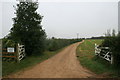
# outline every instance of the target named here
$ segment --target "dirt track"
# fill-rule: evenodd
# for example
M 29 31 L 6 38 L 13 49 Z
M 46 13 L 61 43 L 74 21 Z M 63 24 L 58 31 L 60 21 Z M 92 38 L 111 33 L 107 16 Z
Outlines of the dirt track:
M 41 63 L 40 63 L 33 67 L 24 71 L 19 72 L 13 75 L 10 75 L 9 78 L 82 78 L 95 77 L 95 74 L 94 74 L 81 66 L 79 63 L 78 59 L 77 61 L 76 53 L 76 49 L 77 47 L 80 43 L 81 42 L 77 43 L 76 43 L 69 46 L 59 53 L 53 57 Z

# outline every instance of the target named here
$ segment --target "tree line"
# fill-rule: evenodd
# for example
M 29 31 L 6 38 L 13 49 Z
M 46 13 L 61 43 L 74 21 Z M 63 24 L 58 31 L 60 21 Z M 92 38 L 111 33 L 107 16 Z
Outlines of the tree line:
M 46 42 L 46 49 L 50 51 L 55 51 L 69 45 L 73 43 L 79 42 L 83 40 L 81 39 L 61 39 L 54 38 L 50 39 L 47 39 Z

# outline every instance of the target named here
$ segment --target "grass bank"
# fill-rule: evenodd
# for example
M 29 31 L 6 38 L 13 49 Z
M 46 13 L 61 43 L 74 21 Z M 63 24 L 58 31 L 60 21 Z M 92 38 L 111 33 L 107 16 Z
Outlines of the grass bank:
M 21 60 L 21 62 L 20 63 L 14 62 L 3 62 L 2 65 L 2 71 L 3 69 L 2 74 L 3 77 L 8 75 L 11 74 L 15 73 L 19 71 L 27 68 L 30 67 L 34 66 L 39 63 L 53 56 L 65 48 L 66 47 L 63 48 L 56 51 L 46 51 L 41 55 L 37 55 L 39 54 L 31 56 L 24 58 L 26 59 Z
M 113 67 L 109 62 L 100 58 L 96 56 L 95 55 L 95 48 L 94 50 L 95 46 L 95 43 L 100 44 L 101 44 L 103 40 L 101 39 L 99 40 L 85 40 L 84 43 L 80 44 L 77 49 L 76 51 L 77 51 L 78 60 L 79 60 L 81 65 L 87 68 L 93 72 L 97 74 L 105 74 L 107 76 L 116 77 L 114 68 Z

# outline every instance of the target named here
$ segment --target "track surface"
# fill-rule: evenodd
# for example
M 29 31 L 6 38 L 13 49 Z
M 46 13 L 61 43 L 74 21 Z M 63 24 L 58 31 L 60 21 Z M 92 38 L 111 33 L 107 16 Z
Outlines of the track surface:
M 76 49 L 79 44 L 81 44 L 81 42 L 80 42 L 73 44 L 69 46 L 57 54 L 51 58 L 42 62 L 31 68 L 23 71 L 21 71 L 15 74 L 8 76 L 10 78 L 86 78 L 90 77 L 92 78 L 96 76 L 95 74 L 89 71 L 85 68 L 82 67 L 77 59 L 76 54 Z

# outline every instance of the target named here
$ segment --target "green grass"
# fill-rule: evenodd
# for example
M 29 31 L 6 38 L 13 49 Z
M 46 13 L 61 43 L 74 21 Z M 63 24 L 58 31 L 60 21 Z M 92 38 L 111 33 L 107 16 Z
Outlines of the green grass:
M 103 40 L 102 39 L 98 40 L 97 39 L 95 40 L 85 40 L 84 43 L 80 44 L 77 49 L 76 51 L 77 51 L 78 60 L 79 60 L 81 65 L 87 68 L 93 72 L 97 74 L 102 74 L 107 73 L 109 76 L 114 75 L 111 77 L 114 77 L 115 71 L 112 65 L 107 61 L 96 56 L 95 55 L 95 48 L 94 50 L 95 46 L 95 43 L 99 45 L 100 44 L 101 44 Z
M 39 63 L 53 56 L 65 48 L 61 48 L 63 49 L 60 49 L 56 51 L 50 52 L 51 51 L 46 51 L 41 55 L 35 55 L 24 58 L 26 59 L 21 60 L 21 62 L 20 63 L 16 62 L 3 62 L 2 65 L 2 76 L 7 76 L 7 75 L 15 73 L 19 71 L 27 68 L 30 67 L 34 66 Z

